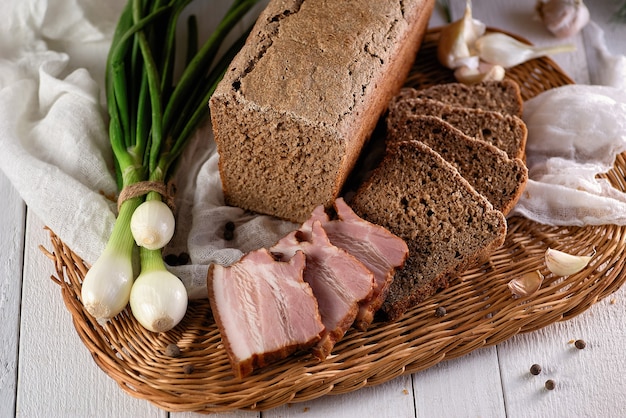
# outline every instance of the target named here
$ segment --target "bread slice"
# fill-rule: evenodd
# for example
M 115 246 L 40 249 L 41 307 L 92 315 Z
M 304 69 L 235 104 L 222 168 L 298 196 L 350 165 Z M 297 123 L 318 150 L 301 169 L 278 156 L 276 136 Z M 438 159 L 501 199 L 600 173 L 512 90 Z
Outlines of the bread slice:
M 519 86 L 516 82 L 508 79 L 500 81 L 491 81 L 468 85 L 461 83 L 449 83 L 434 85 L 425 89 L 403 88 L 400 93 L 394 100 L 402 100 L 406 98 L 426 98 L 438 100 L 445 103 L 457 106 L 501 112 L 507 114 L 514 115 L 521 118 L 523 109 L 523 102 Z
M 297 222 L 304 222 L 318 205 L 332 206 L 354 166 L 365 142 L 369 138 L 392 97 L 399 92 L 411 68 L 434 7 L 435 0 L 374 1 L 271 0 L 259 17 L 246 43 L 231 63 L 210 101 L 211 120 L 219 157 L 219 167 L 225 199 L 227 204 Z
M 525 150 L 527 139 L 527 128 L 522 119 L 514 115 L 504 114 L 500 112 L 469 108 L 447 104 L 438 100 L 423 98 L 407 98 L 396 100 L 390 108 L 387 118 L 387 130 L 401 129 L 407 119 L 413 115 L 420 114 L 436 116 L 442 119 L 469 136 L 489 143 L 506 152 L 509 158 L 518 158 L 525 159 Z
M 509 159 L 505 152 L 490 144 L 470 137 L 440 118 L 434 116 L 414 115 L 407 118 L 404 124 L 388 132 L 388 142 L 418 140 L 424 143 L 441 155 L 446 161 L 450 162 L 469 183 L 492 204 L 494 208 L 507 215 L 521 196 L 528 178 L 528 169 L 520 158 Z
M 498 211 L 463 178 L 454 167 L 428 146 L 418 141 L 391 143 L 383 159 L 373 172 L 371 177 L 358 189 L 350 204 L 355 212 L 366 220 L 383 226 L 406 241 L 409 249 L 409 256 L 403 269 L 397 272 L 381 311 L 387 319 L 394 320 L 441 288 L 446 287 L 451 277 L 459 274 L 471 266 L 487 257 L 504 242 L 507 229 L 506 221 L 502 213 Z

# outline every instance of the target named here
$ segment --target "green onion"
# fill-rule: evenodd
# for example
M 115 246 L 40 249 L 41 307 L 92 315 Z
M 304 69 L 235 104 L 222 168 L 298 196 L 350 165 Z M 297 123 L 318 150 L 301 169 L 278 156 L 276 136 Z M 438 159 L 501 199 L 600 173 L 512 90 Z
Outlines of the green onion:
M 176 60 L 176 32 L 180 15 L 192 0 L 129 0 L 119 18 L 107 59 L 106 78 L 107 109 L 110 117 L 109 134 L 115 161 L 115 169 L 121 194 L 126 194 L 134 187 L 139 187 L 139 192 L 124 198 L 111 235 L 103 253 L 86 275 L 82 287 L 82 301 L 87 311 L 98 320 L 107 320 L 121 312 L 130 300 L 133 313 L 144 327 L 156 332 L 167 331 L 181 320 L 187 305 L 187 296 L 179 279 L 167 271 L 162 259 L 162 248 L 171 239 L 171 230 L 163 226 L 164 218 L 172 218 L 170 208 L 163 209 L 170 196 L 165 195 L 166 185 L 171 180 L 178 159 L 192 135 L 208 115 L 208 101 L 222 77 L 228 65 L 247 37 L 247 31 L 218 59 L 217 54 L 227 36 L 259 0 L 235 0 L 215 30 L 203 45 L 198 45 L 196 16 L 187 21 L 189 38 L 182 75 L 178 81 L 174 80 L 174 64 Z M 137 243 L 152 243 L 139 251 L 141 271 L 133 286 L 132 256 Z M 156 238 L 146 236 L 151 228 L 162 228 L 163 233 Z M 131 232 L 131 220 L 136 211 L 135 227 Z

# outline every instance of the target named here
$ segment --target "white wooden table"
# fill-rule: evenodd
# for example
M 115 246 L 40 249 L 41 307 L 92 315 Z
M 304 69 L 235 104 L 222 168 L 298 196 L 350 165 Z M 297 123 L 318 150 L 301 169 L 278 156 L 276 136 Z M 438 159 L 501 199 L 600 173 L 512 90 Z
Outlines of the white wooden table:
M 495 347 L 481 349 L 461 358 L 444 362 L 426 371 L 398 378 L 385 384 L 346 395 L 331 396 L 260 413 L 237 412 L 215 416 L 259 417 L 439 417 L 575 417 L 626 417 L 626 289 L 622 289 L 568 322 L 554 324 L 536 332 L 515 337 Z M 0 265 L 0 417 L 167 417 L 168 413 L 143 400 L 133 398 L 123 391 L 95 365 L 74 331 L 69 313 L 64 308 L 59 288 L 49 278 L 53 271 L 52 263 L 37 248 L 42 244 L 49 247 L 48 236 L 43 223 L 26 206 L 4 175 L 0 172 L 0 253 L 3 257 Z M 501 28 L 525 37 L 537 45 L 557 42 L 533 16 L 534 0 L 474 0 L 474 16 L 491 26 Z M 611 18 L 620 0 L 595 1 L 590 6 L 592 19 L 604 29 L 609 49 L 615 53 L 626 54 L 626 23 L 614 23 Z M 577 83 L 589 83 L 594 81 L 594 63 L 587 60 L 588 37 L 583 33 L 572 39 L 578 47 L 577 52 L 552 57 Z M 452 15 L 455 20 L 463 14 L 465 0 L 451 0 Z M 543 372 L 538 376 L 530 376 L 529 369 L 533 363 L 542 364 Z M 437 9 L 430 24 L 436 26 L 444 22 L 443 14 Z M 583 338 L 588 344 L 584 350 L 576 350 L 571 342 Z M 554 391 L 544 390 L 544 381 L 552 378 L 557 385 Z M 200 416 L 200 414 L 169 414 L 176 418 Z

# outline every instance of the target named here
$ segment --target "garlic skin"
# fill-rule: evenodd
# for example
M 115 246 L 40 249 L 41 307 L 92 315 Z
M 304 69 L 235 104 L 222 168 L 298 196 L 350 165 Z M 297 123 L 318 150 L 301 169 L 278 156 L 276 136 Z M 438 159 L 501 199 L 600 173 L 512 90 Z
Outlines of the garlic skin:
M 457 68 L 454 73 L 456 80 L 462 83 L 469 85 L 487 81 L 500 81 L 504 79 L 505 74 L 505 70 L 502 66 L 485 63 L 480 63 L 477 68 L 471 68 L 467 66 L 462 66 Z
M 170 241 L 173 236 L 175 228 L 175 219 L 173 214 L 169 207 L 163 202 L 159 200 L 149 200 L 141 204 L 133 213 L 130 223 L 131 231 L 137 245 L 153 250 L 162 248 Z
M 588 9 L 582 0 L 538 0 L 535 9 L 539 17 L 547 29 L 554 35 L 559 38 L 565 38 L 570 37 L 578 33 L 590 20 L 590 14 Z
M 454 69 L 460 66 L 467 66 L 475 68 L 478 64 L 478 60 L 472 51 L 471 47 L 477 39 L 485 33 L 486 25 L 478 20 L 472 18 L 471 0 L 467 0 L 464 16 L 460 19 L 447 25 L 441 29 L 438 43 L 437 56 L 440 63 L 447 68 Z
M 586 267 L 592 258 L 592 256 L 580 256 L 572 255 L 555 249 L 547 248 L 545 255 L 545 261 L 548 268 L 552 273 L 558 276 L 568 276 L 577 273 Z
M 176 326 L 182 319 L 186 313 L 188 302 L 188 297 L 185 287 L 179 278 L 165 270 L 156 270 L 140 274 L 133 285 L 130 294 L 130 305 L 133 315 L 143 327 L 153 332 L 165 332 Z
M 477 39 L 474 45 L 481 60 L 485 62 L 504 67 L 505 69 L 513 67 L 532 59 L 548 55 L 575 50 L 575 46 L 571 44 L 541 47 L 529 45 L 519 41 L 511 36 L 498 32 L 493 32 L 484 35 Z
M 539 290 L 544 279 L 544 277 L 539 270 L 532 272 L 528 272 L 521 275 L 509 281 L 508 286 L 511 292 L 515 296 L 520 297 L 524 297 L 531 296 Z

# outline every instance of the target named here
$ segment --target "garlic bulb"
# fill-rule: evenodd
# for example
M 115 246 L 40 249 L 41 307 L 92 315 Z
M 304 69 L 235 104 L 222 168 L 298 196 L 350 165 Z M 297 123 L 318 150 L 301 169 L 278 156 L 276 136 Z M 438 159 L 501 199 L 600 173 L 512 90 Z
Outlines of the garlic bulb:
M 564 38 L 572 36 L 579 32 L 590 20 L 589 10 L 582 0 L 539 0 L 536 5 L 536 11 L 541 20 L 549 31 L 559 38 Z
M 508 286 L 510 290 L 515 296 L 520 297 L 525 297 L 530 296 L 537 292 L 541 286 L 544 278 L 540 271 L 536 270 L 537 271 L 525 273 L 509 281 Z
M 175 225 L 174 215 L 168 206 L 160 200 L 148 200 L 140 205 L 133 213 L 130 223 L 132 233 L 137 245 L 150 249 L 159 249 L 164 247 L 171 239 L 174 233 Z
M 510 36 L 503 33 L 496 32 L 486 34 L 477 39 L 474 45 L 481 60 L 493 64 L 500 65 L 505 68 L 509 68 L 538 57 L 575 50 L 575 46 L 570 44 L 544 47 L 525 44 Z
M 568 276 L 577 273 L 586 267 L 593 256 L 577 256 L 549 248 L 545 252 L 545 259 L 546 265 L 551 272 L 558 276 Z
M 465 66 L 458 67 L 454 73 L 456 80 L 465 84 L 474 84 L 486 81 L 502 81 L 505 75 L 505 70 L 502 66 L 484 63 L 480 63 L 477 68 L 472 68 Z
M 130 294 L 130 305 L 133 315 L 144 328 L 154 332 L 164 332 L 170 330 L 180 322 L 186 313 L 188 302 L 188 296 L 185 288 L 181 280 L 167 270 L 153 270 L 139 275 L 132 287 Z
M 438 44 L 437 56 L 441 64 L 450 69 L 454 69 L 460 66 L 467 66 L 474 69 L 478 64 L 478 60 L 472 52 L 471 47 L 474 43 L 486 30 L 486 25 L 479 21 L 472 18 L 471 5 L 471 0 L 467 0 L 464 16 L 460 19 L 447 25 L 441 29 Z

